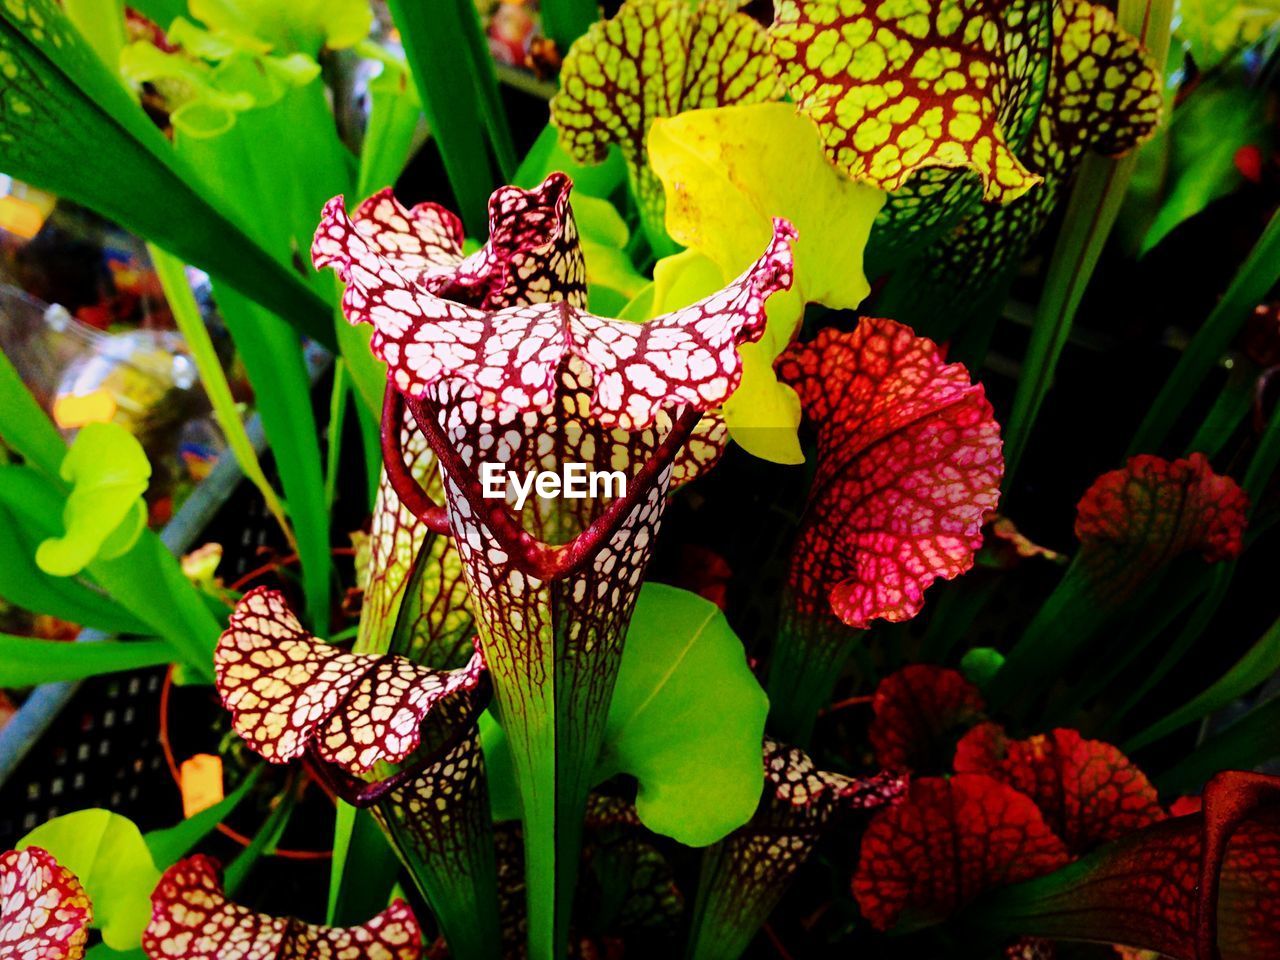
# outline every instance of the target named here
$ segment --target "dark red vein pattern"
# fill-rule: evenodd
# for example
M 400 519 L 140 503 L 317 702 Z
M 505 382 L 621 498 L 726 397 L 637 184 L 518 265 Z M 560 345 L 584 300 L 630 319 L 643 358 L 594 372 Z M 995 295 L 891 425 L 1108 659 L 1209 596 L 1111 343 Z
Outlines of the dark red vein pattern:
M 419 960 L 422 953 L 420 928 L 408 906 L 399 900 L 365 924 L 349 928 L 323 927 L 257 913 L 226 900 L 217 863 L 206 856 L 198 855 L 182 861 L 166 871 L 152 896 L 152 916 L 141 943 L 150 960 L 331 960 Z
M 51 854 L 39 847 L 29 847 L 21 851 L 7 851 L 0 855 L 0 956 L 7 960 L 79 960 L 84 956 L 92 914 L 91 904 L 78 879 L 59 864 Z

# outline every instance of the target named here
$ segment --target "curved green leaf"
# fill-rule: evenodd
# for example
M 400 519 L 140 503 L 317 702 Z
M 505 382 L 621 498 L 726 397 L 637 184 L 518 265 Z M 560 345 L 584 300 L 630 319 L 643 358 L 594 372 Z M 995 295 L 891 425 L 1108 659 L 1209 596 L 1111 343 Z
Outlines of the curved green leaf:
M 628 632 L 619 675 L 610 707 L 602 753 L 594 779 L 598 783 L 618 774 L 629 774 L 639 781 L 636 810 L 647 828 L 693 847 L 710 846 L 747 821 L 756 810 L 763 786 L 762 744 L 768 699 L 747 664 L 742 644 L 717 606 L 695 594 L 662 584 L 643 584 Z M 494 820 L 518 819 L 521 810 L 505 732 L 488 712 L 480 720 Z
M 61 466 L 61 478 L 72 486 L 63 509 L 64 535 L 43 541 L 36 553 L 36 562 L 44 572 L 59 576 L 71 576 L 79 573 L 96 558 L 111 560 L 129 551 L 146 525 L 146 508 L 141 498 L 147 487 L 151 472 L 151 466 L 140 444 L 125 428 L 113 423 L 90 423 L 78 432 Z
M 107 641 L 66 642 L 0 634 L 0 687 L 20 688 L 53 682 L 78 680 L 93 676 L 167 664 L 177 659 L 177 653 L 171 645 L 161 640 L 149 640 L 125 642 Z
M 756 809 L 763 785 L 761 746 L 769 701 L 748 666 L 742 645 L 718 607 L 693 593 L 651 582 L 642 588 L 629 629 L 623 659 L 610 710 L 601 765 L 605 772 L 628 772 L 640 782 L 636 805 L 640 818 L 650 829 L 691 846 L 709 846 L 746 822 Z
M 31 831 L 18 843 L 18 849 L 35 846 L 45 849 L 80 880 L 93 905 L 93 926 L 101 930 L 104 942 L 113 950 L 128 950 L 138 946 L 151 914 L 150 894 L 161 878 L 138 826 L 127 818 L 103 809 L 87 809 L 56 818 Z

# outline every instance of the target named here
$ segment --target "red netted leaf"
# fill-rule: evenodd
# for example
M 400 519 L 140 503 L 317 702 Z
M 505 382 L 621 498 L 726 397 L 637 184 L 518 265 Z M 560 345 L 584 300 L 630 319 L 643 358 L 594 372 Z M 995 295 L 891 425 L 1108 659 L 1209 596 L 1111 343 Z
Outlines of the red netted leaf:
M 258 588 L 245 595 L 238 605 L 215 650 L 216 682 L 224 704 L 233 714 L 233 726 L 250 747 L 270 762 L 280 763 L 299 758 L 312 743 L 323 758 L 354 773 L 366 773 L 378 762 L 398 763 L 415 751 L 420 741 L 420 727 L 428 712 L 443 698 L 477 687 L 484 669 L 483 660 L 477 651 L 465 668 L 453 671 L 422 668 L 400 657 L 349 654 L 306 633 L 278 591 Z
M 652 425 L 661 408 L 684 403 L 702 411 L 717 406 L 735 390 L 742 375 L 737 345 L 760 338 L 765 324 L 764 302 L 772 292 L 789 288 L 792 277 L 791 245 L 796 233 L 786 221 L 776 221 L 773 240 L 761 258 L 727 288 L 686 308 L 637 324 L 597 317 L 566 303 L 541 303 L 489 311 L 431 294 L 365 241 L 345 213 L 341 196 L 327 204 L 312 249 L 317 266 L 333 266 L 347 284 L 342 305 L 349 322 L 373 324 L 372 349 L 389 364 L 392 383 L 406 396 L 422 399 L 437 382 L 465 385 L 481 406 L 519 413 L 544 410 L 556 396 L 557 377 L 569 357 L 576 358 L 591 375 L 591 416 L 603 424 L 633 430 Z M 576 243 L 576 233 L 564 226 L 570 222 L 565 182 L 556 230 Z M 555 272 L 541 259 L 532 260 Z
M 950 579 L 968 570 L 982 542 L 982 522 L 996 507 L 1003 468 L 999 430 L 981 385 L 972 384 L 963 365 L 945 363 L 935 344 L 890 320 L 864 319 L 852 334 L 825 329 L 810 343 L 790 348 L 778 361 L 779 376 L 798 391 L 806 416 L 818 427 L 818 467 L 789 573 L 789 589 L 800 612 L 819 610 L 829 601 L 838 618 L 855 627 L 867 627 L 873 619 L 906 620 L 920 611 L 925 589 L 937 578 Z
M 1164 821 L 1101 848 L 1068 869 L 996 895 L 970 918 L 981 925 L 1058 939 L 1119 943 L 1178 960 L 1259 960 L 1280 956 L 1280 778 L 1228 771 L 1216 776 L 1205 789 L 1203 812 Z
M 913 781 L 906 802 L 878 813 L 863 836 L 858 867 L 852 887 L 862 912 L 879 930 L 941 921 L 983 893 L 1000 886 L 1049 873 L 1069 862 L 1066 847 L 1051 831 L 1032 800 L 1001 782 L 982 775 L 962 774 L 949 779 L 927 778 Z
M 971 727 L 985 719 L 985 703 L 978 689 L 956 670 L 930 665 L 910 665 L 886 677 L 879 685 L 873 699 L 874 716 L 868 735 L 878 763 L 888 768 L 906 770 L 939 770 L 949 767 L 955 743 Z
M 1131 458 L 1124 468 L 1101 475 L 1078 503 L 1075 532 L 1082 544 L 1081 559 L 1100 593 L 1113 600 L 1123 599 L 1159 568 L 1181 554 L 1198 551 L 1207 563 L 1231 559 L 1240 554 L 1249 498 L 1231 478 L 1215 474 L 1205 456 L 1193 453 L 1189 458 L 1170 461 L 1146 454 Z
M 1011 740 L 997 724 L 986 723 L 974 728 L 956 745 L 955 772 L 985 774 L 1012 786 L 1033 799 L 1049 825 L 1075 855 L 1101 844 L 1133 832 L 1165 818 L 1155 789 L 1140 770 L 1115 747 L 1102 741 L 1086 740 L 1075 730 L 1059 729 L 1023 740 Z
M 847 174 L 892 192 L 916 171 L 928 167 L 964 167 L 981 174 L 986 198 L 1003 202 L 1016 198 L 1040 181 L 1008 148 L 1002 108 L 1019 97 L 1012 88 L 1018 62 L 1027 58 L 1027 14 L 1008 22 L 1001 14 L 1002 5 L 983 0 L 946 0 L 926 6 L 915 4 L 833 3 L 828 0 L 779 0 L 770 33 L 784 80 L 799 109 L 817 124 L 830 159 Z
M 152 917 L 142 939 L 143 949 L 152 960 L 267 960 L 273 958 L 379 960 L 417 960 L 422 954 L 421 931 L 409 907 L 401 899 L 361 926 L 346 928 L 323 927 L 253 912 L 225 899 L 219 866 L 208 856 L 197 855 L 177 863 L 165 872 L 152 895 Z
M 59 864 L 51 854 L 39 847 L 29 847 L 21 851 L 8 851 L 0 855 L 0 956 L 7 960 L 80 960 L 84 955 L 92 913 L 91 904 L 78 879 Z

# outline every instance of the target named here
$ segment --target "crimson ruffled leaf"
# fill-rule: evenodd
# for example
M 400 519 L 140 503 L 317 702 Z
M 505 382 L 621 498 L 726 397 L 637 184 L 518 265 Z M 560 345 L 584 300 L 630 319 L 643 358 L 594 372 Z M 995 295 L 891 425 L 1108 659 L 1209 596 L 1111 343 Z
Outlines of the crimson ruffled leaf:
M 7 960 L 80 960 L 84 955 L 92 913 L 91 904 L 79 880 L 57 862 L 51 854 L 37 847 L 29 847 L 21 851 L 8 851 L 0 855 L 0 955 Z
M 912 782 L 906 802 L 878 813 L 863 836 L 858 867 L 852 889 L 862 912 L 877 929 L 906 928 L 942 921 L 982 894 L 994 888 L 1052 872 L 1070 861 L 1067 849 L 1046 824 L 1038 808 L 1028 797 L 998 781 L 982 775 L 960 774 L 947 779 L 925 778 Z
M 198 855 L 179 862 L 165 872 L 152 896 L 152 917 L 141 942 L 149 960 L 228 960 L 233 957 L 254 958 L 285 958 L 357 957 L 361 960 L 419 960 L 422 954 L 421 931 L 409 907 L 400 899 L 365 924 L 349 928 L 323 927 L 253 912 L 226 899 L 219 866 L 209 857 Z
M 956 743 L 971 727 L 985 719 L 985 702 L 977 687 L 955 670 L 932 665 L 918 664 L 905 667 L 882 680 L 873 697 L 873 718 L 868 735 L 878 763 L 887 768 L 918 771 L 937 771 L 948 768 Z
M 1101 475 L 1078 503 L 1075 532 L 1082 545 L 1080 557 L 1098 593 L 1113 603 L 1122 600 L 1165 564 L 1183 553 L 1198 552 L 1206 562 L 1218 562 L 1236 557 L 1240 554 L 1248 504 L 1247 496 L 1233 479 L 1215 474 L 1205 456 L 1193 453 L 1189 458 L 1170 461 L 1155 456 L 1141 455 L 1131 458 L 1124 468 Z
M 982 524 L 997 505 L 1003 466 L 999 430 L 981 385 L 973 384 L 962 364 L 947 364 L 935 344 L 890 320 L 864 319 L 852 334 L 823 329 L 811 343 L 790 348 L 779 360 L 779 376 L 798 391 L 806 416 L 818 430 L 818 466 L 788 579 L 793 602 L 801 613 L 829 606 L 843 622 L 862 629 L 878 618 L 898 622 L 915 616 L 923 606 L 924 590 L 937 579 L 950 579 L 968 570 L 982 542 Z
M 1166 820 L 1107 845 L 1061 871 L 992 896 L 970 914 L 969 920 L 993 930 L 1062 939 L 1118 943 L 1178 960 L 1262 960 L 1280 955 L 1280 778 L 1226 771 L 1210 781 L 1205 790 L 1203 812 Z
M 1165 817 L 1155 789 L 1141 771 L 1113 745 L 1083 738 L 1076 730 L 1060 729 L 1023 740 L 1011 740 L 998 725 L 987 723 L 974 728 L 958 744 L 955 757 L 955 772 L 990 775 L 1034 799 L 1051 828 L 1075 855 L 1155 823 Z
M 258 588 L 245 595 L 237 606 L 215 652 L 216 682 L 224 704 L 233 714 L 233 727 L 254 751 L 270 762 L 283 763 L 300 757 L 313 745 L 322 758 L 353 773 L 366 773 L 379 762 L 400 763 L 418 748 L 422 722 L 435 705 L 448 697 L 476 689 L 485 667 L 478 651 L 464 668 L 452 671 L 423 668 L 403 658 L 349 654 L 306 633 L 278 591 Z

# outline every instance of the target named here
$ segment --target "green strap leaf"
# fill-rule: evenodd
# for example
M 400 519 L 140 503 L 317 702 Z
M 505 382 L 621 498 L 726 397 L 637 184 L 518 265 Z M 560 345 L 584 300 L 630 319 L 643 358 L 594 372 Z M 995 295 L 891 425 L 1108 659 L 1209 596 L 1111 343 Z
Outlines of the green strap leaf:
M 67 448 L 55 426 L 26 387 L 15 367 L 6 355 L 0 351 L 0 441 L 21 455 L 28 464 L 38 468 L 56 482 Z
M 284 506 L 266 477 L 246 430 L 216 351 L 188 282 L 182 262 L 154 245 L 149 245 L 149 252 L 175 321 L 188 346 L 217 421 L 232 453 L 245 476 L 261 493 L 268 510 L 277 521 L 290 545 L 296 549 L 294 535 L 285 515 Z
M 230 815 L 257 782 L 263 770 L 262 765 L 252 769 L 249 774 L 235 790 L 221 801 L 171 827 L 148 832 L 143 836 L 154 862 L 160 870 L 165 870 L 185 856 L 221 822 Z
M 488 196 L 497 183 L 485 133 L 506 124 L 504 119 L 492 117 L 493 101 L 479 91 L 490 83 L 492 59 L 477 60 L 469 43 L 459 41 L 479 26 L 471 23 L 479 16 L 471 0 L 440 0 L 429 4 L 411 0 L 389 0 L 388 6 L 399 31 L 433 138 L 438 144 L 448 179 L 458 202 L 458 208 L 470 234 L 481 237 L 486 230 Z
M 81 680 L 88 677 L 167 664 L 176 659 L 176 652 L 171 644 L 161 640 L 65 642 L 0 634 L 0 687 L 19 688 L 54 682 Z
M 277 317 L 230 288 L 215 283 L 214 296 L 246 368 L 258 401 L 258 408 L 280 478 L 296 539 L 302 570 L 306 606 L 312 628 L 319 634 L 327 631 L 331 577 L 329 545 L 330 518 L 324 495 L 324 472 L 317 425 L 310 397 L 311 384 L 296 333 Z
M 96 57 L 53 0 L 29 0 L 0 9 L 0 56 L 7 80 L 0 112 L 0 149 L 4 149 L 5 173 L 85 205 L 239 288 L 329 347 L 335 346 L 329 308 L 294 269 L 256 245 L 248 232 L 203 195 L 201 178 L 174 154 L 173 149 L 117 79 Z
M 1226 292 L 1192 339 L 1159 393 L 1130 445 L 1130 454 L 1158 449 L 1186 405 L 1196 393 L 1196 387 L 1217 362 L 1242 327 L 1250 312 L 1280 277 L 1280 212 L 1276 212 Z

